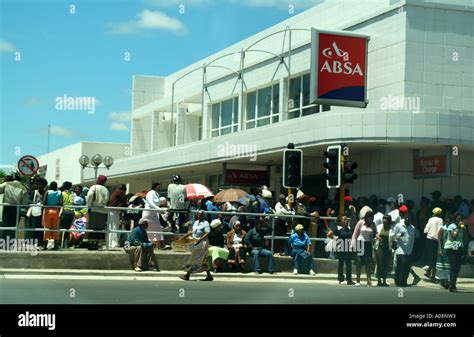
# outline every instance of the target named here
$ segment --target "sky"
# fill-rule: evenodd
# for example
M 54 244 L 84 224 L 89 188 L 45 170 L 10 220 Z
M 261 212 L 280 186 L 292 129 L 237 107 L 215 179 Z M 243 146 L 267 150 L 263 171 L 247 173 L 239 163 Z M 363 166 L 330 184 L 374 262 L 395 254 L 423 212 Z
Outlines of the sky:
M 166 76 L 184 67 L 305 10 L 322 1 L 318 0 L 64 0 L 0 0 L 0 169 L 15 164 L 21 156 L 28 154 L 38 156 L 48 152 L 48 125 L 50 125 L 50 151 L 82 141 L 115 142 L 130 142 L 130 117 L 132 76 L 137 74 L 144 75 Z M 79 106 L 68 106 L 60 108 L 65 96 L 70 98 L 79 97 L 90 97 L 95 99 L 95 111 L 89 111 Z

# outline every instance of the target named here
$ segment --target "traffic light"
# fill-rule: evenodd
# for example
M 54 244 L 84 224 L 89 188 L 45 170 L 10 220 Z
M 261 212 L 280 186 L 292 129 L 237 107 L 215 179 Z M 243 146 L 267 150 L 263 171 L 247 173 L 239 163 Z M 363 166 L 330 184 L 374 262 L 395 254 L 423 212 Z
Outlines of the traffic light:
M 324 175 L 326 179 L 326 184 L 328 188 L 339 188 L 341 183 L 341 146 L 337 145 L 338 146 L 329 146 L 325 152 L 323 153 L 326 158 L 326 162 L 323 164 L 326 169 L 326 174 Z
M 348 161 L 344 162 L 344 183 L 346 184 L 353 183 L 357 178 L 357 174 L 353 172 L 358 166 L 358 164 L 356 162 L 352 161 Z
M 283 172 L 283 186 L 286 188 L 298 188 L 302 187 L 303 167 L 303 154 L 302 150 L 296 149 L 284 149 Z

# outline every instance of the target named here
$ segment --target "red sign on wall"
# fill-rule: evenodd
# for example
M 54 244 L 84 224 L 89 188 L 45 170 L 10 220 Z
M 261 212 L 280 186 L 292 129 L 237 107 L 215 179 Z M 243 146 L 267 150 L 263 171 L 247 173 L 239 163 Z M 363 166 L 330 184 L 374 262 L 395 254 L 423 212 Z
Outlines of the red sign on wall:
M 364 107 L 367 105 L 367 65 L 368 37 L 364 35 L 351 32 L 331 32 L 312 29 L 311 70 L 311 87 L 310 98 L 311 102 L 321 104 L 349 106 Z
M 242 170 L 232 169 L 226 169 L 226 184 L 233 185 L 247 184 L 251 184 L 260 185 L 267 182 L 267 171 Z
M 434 177 L 445 176 L 449 175 L 447 161 L 447 157 L 443 155 L 439 156 L 432 156 L 416 157 L 414 160 L 414 167 L 413 172 L 415 178 L 429 178 Z

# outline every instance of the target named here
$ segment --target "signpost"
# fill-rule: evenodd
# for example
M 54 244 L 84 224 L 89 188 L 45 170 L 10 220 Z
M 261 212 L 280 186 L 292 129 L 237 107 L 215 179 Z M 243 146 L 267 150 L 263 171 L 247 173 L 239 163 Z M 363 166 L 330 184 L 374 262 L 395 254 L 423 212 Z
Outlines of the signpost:
M 312 28 L 311 53 L 310 103 L 329 105 L 360 107 L 364 108 L 368 105 L 367 92 L 367 59 L 369 37 L 365 35 L 352 32 L 341 31 L 341 32 L 318 30 Z
M 33 176 L 38 172 L 39 168 L 39 163 L 37 159 L 33 156 L 29 155 L 25 155 L 19 159 L 17 166 L 18 166 L 18 171 L 23 175 L 29 177 Z

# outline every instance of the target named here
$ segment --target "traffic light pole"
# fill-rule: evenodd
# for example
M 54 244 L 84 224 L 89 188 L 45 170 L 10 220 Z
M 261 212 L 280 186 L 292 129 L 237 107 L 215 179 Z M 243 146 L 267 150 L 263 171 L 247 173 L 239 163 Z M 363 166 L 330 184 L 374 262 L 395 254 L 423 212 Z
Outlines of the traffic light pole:
M 344 215 L 344 210 L 345 212 L 344 205 L 345 190 L 344 179 L 344 162 L 345 158 L 343 154 L 341 152 L 341 178 L 339 190 L 339 215 Z

